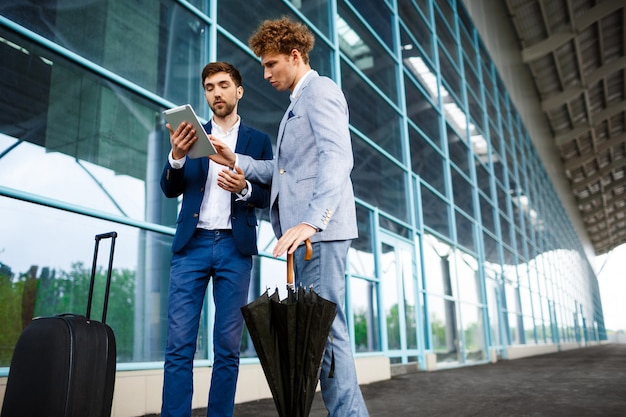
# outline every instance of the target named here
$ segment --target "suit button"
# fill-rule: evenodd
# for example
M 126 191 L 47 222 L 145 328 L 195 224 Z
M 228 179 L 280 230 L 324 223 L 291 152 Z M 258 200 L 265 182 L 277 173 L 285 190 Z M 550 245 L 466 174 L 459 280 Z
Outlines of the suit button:
M 199 216 L 199 214 L 198 213 L 194 213 L 193 216 L 194 218 L 198 218 Z
M 282 167 L 279 171 L 279 172 L 281 175 L 285 173 L 285 171 Z

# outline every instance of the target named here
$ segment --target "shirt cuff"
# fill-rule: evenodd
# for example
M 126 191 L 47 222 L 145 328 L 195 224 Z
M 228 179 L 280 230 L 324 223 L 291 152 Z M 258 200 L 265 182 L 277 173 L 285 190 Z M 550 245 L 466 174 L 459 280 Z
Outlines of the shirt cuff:
M 168 160 L 170 165 L 173 169 L 179 169 L 183 167 L 186 161 L 187 157 L 185 156 L 179 160 L 175 160 L 173 157 L 172 151 L 170 151 L 168 156 Z
M 321 230 L 320 228 L 310 223 L 306 222 L 302 222 L 302 223 L 310 226 L 316 230 L 318 232 L 322 231 Z

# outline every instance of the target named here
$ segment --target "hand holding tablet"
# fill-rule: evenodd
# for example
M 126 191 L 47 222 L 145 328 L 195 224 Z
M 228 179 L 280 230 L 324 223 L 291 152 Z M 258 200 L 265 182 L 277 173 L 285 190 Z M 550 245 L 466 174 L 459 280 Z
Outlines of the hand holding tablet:
M 199 158 L 209 156 L 217 153 L 202 125 L 190 104 L 180 106 L 166 110 L 163 113 L 168 123 L 169 123 L 175 131 L 182 122 L 186 122 L 192 125 L 196 132 L 198 139 L 190 148 L 187 154 L 188 158 Z

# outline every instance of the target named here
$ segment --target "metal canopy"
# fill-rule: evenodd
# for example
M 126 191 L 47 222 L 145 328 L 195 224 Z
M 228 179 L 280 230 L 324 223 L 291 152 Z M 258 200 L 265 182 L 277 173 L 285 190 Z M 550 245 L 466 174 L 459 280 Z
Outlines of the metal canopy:
M 605 253 L 626 241 L 626 88 L 625 75 L 626 63 L 624 26 L 626 9 L 626 0 L 506 0 L 507 6 L 521 49 L 522 59 L 533 78 L 541 108 L 552 131 L 552 138 L 561 156 L 564 171 L 569 181 L 586 229 L 597 255 Z

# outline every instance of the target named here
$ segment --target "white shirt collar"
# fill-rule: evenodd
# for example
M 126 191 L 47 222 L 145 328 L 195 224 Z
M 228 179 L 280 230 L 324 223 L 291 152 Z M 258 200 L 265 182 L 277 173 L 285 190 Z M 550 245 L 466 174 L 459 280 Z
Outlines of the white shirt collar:
M 305 80 L 307 78 L 313 73 L 316 72 L 312 69 L 311 68 L 308 72 L 303 75 L 296 85 L 293 92 L 290 96 L 290 100 L 294 101 L 293 100 L 299 97 L 300 91 L 301 90 Z
M 217 135 L 226 136 L 230 135 L 231 134 L 236 131 L 238 132 L 241 120 L 241 118 L 238 114 L 237 118 L 237 122 L 230 128 L 226 131 L 224 132 L 220 126 L 216 123 L 214 121 L 211 117 L 212 133 L 213 133 Z

